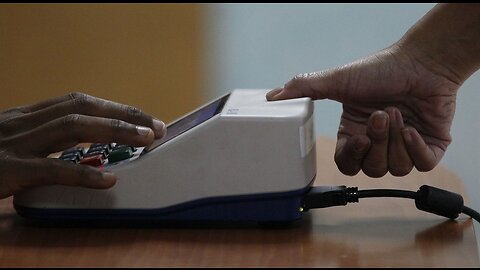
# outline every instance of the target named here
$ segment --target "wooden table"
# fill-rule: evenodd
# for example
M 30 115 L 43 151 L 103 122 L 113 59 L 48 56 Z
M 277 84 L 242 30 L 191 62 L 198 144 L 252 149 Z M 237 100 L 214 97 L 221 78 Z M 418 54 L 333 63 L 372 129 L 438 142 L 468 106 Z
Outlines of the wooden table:
M 58 228 L 33 226 L 16 215 L 10 198 L 0 201 L 0 267 L 457 267 L 480 267 L 477 245 L 472 220 L 464 215 L 453 221 L 417 210 L 412 200 L 389 198 L 376 198 L 362 199 L 359 203 L 325 209 L 315 209 L 307 213 L 298 226 L 286 229 L 238 228 L 149 228 L 119 227 L 94 228 L 64 227 Z M 440 166 L 428 173 L 413 172 L 408 176 L 399 178 L 388 175 L 379 179 L 371 179 L 362 174 L 350 178 L 339 173 L 333 161 L 335 140 L 319 138 L 317 142 L 317 174 L 316 185 L 338 185 L 357 186 L 361 189 L 370 188 L 395 188 L 416 190 L 423 184 L 429 184 L 465 195 L 463 184 L 455 174 Z

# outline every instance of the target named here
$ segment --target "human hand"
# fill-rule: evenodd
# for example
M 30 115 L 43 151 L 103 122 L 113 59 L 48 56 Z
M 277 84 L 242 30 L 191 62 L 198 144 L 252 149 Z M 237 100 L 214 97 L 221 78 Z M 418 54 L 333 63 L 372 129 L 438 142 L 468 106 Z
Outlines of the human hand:
M 436 65 L 426 65 L 422 58 L 412 54 L 401 46 L 395 44 L 382 51 L 344 66 L 320 72 L 298 75 L 281 87 L 267 93 L 267 100 L 279 100 L 300 97 L 310 97 L 314 99 L 331 99 L 343 103 L 343 111 L 337 136 L 337 143 L 334 157 L 339 170 L 346 175 L 355 175 L 361 170 L 370 177 L 380 177 L 389 172 L 395 176 L 403 176 L 409 173 L 414 166 L 420 171 L 428 171 L 434 168 L 444 154 L 451 141 L 450 129 L 454 115 L 457 90 L 461 84 L 450 76 L 448 70 Z
M 40 102 L 36 104 L 13 108 L 0 113 L 0 199 L 8 197 L 24 189 L 35 186 L 55 184 L 87 187 L 92 188 L 108 188 L 115 184 L 116 178 L 112 173 L 101 171 L 91 166 L 74 164 L 59 159 L 47 158 L 49 154 L 64 150 L 83 142 L 90 142 L 107 143 L 114 142 L 136 146 L 146 146 L 152 143 L 154 139 L 163 137 L 166 132 L 165 124 L 133 107 L 98 98 L 81 93 L 73 93 L 67 95 Z

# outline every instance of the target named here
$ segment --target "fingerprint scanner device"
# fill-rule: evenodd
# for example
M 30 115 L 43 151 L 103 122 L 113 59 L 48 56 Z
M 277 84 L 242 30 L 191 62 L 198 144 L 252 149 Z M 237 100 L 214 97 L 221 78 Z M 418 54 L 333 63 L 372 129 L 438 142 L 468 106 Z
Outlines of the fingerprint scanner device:
M 79 187 L 55 185 L 37 187 L 26 190 L 14 196 L 14 206 L 18 214 L 28 219 L 45 220 L 130 220 L 191 221 L 238 221 L 281 222 L 301 219 L 301 205 L 303 196 L 310 188 L 316 175 L 315 144 L 313 122 L 313 102 L 309 97 L 270 102 L 265 99 L 268 89 L 236 89 L 167 125 L 167 135 L 147 148 L 142 147 L 132 148 L 125 154 L 94 161 L 89 160 L 77 166 L 98 166 L 102 169 L 116 173 L 117 181 L 113 187 L 101 190 Z M 127 146 L 110 144 L 113 150 L 125 149 Z M 66 150 L 62 156 L 69 157 L 70 153 Z

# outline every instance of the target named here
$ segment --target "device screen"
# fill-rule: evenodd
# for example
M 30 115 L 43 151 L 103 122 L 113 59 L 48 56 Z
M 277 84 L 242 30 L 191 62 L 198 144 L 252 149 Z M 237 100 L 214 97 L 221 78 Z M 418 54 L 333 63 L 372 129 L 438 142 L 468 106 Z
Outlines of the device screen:
M 167 132 L 166 136 L 160 139 L 154 141 L 152 145 L 144 150 L 143 154 L 144 153 L 148 152 L 170 140 L 188 130 L 204 122 L 220 112 L 221 111 L 229 96 L 229 94 L 225 96 L 192 113 L 177 121 L 167 126 Z

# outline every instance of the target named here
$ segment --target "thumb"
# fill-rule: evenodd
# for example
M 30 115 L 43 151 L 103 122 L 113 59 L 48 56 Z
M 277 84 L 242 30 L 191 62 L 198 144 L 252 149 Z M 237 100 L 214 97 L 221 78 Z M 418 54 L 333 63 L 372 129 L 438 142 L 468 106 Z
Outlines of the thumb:
M 297 75 L 283 86 L 272 90 L 266 94 L 266 98 L 270 101 L 288 99 L 303 97 L 309 97 L 314 100 L 319 99 L 331 99 L 341 101 L 341 93 L 343 88 L 344 90 L 347 83 L 348 85 L 348 71 L 344 68 L 336 68 L 329 70 L 311 73 L 306 73 Z

